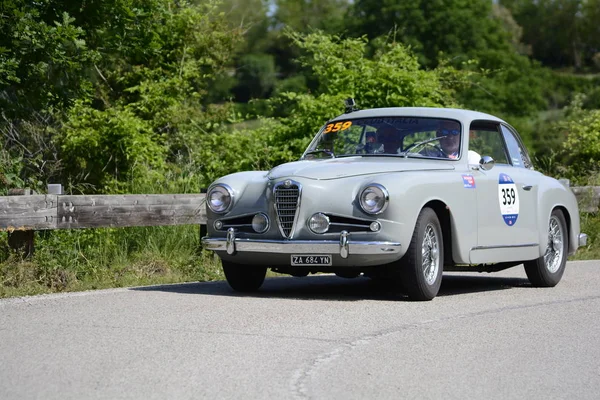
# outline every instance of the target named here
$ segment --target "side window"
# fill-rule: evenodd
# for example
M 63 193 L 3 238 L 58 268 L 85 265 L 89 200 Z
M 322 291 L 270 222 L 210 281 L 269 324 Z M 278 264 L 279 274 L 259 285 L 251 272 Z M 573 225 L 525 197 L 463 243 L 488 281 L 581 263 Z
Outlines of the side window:
M 471 124 L 469 131 L 469 150 L 478 153 L 479 156 L 489 156 L 493 158 L 497 164 L 509 164 L 507 154 L 505 150 L 504 141 L 500 132 L 497 124 L 477 122 Z
M 532 164 L 526 150 L 517 136 L 513 132 L 503 125 L 501 127 L 508 149 L 508 150 L 513 166 L 518 167 L 532 169 Z

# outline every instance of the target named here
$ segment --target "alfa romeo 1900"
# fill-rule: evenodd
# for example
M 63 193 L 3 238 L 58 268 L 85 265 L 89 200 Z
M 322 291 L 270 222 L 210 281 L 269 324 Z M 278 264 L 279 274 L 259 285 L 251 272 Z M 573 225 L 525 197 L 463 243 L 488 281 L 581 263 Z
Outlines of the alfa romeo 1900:
M 343 277 L 364 276 L 392 281 L 399 291 L 414 300 L 430 300 L 438 294 L 444 271 L 497 271 L 523 264 L 532 286 L 552 287 L 561 280 L 568 256 L 586 242 L 587 235 L 581 233 L 577 202 L 571 190 L 558 181 L 535 170 L 527 151 L 515 129 L 503 120 L 484 113 L 459 109 L 427 108 L 389 108 L 357 110 L 350 106 L 345 113 L 324 124 L 299 160 L 278 166 L 269 171 L 239 172 L 217 179 L 209 188 L 207 194 L 208 235 L 202 239 L 205 248 L 216 252 L 220 258 L 228 284 L 237 291 L 255 291 L 262 285 L 268 268 L 277 272 L 298 276 L 319 272 L 331 272 Z

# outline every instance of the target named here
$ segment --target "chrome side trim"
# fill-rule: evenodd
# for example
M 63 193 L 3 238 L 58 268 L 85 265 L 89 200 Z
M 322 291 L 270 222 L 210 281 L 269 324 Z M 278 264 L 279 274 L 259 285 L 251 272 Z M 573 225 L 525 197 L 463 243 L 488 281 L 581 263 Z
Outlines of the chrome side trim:
M 366 231 L 369 231 L 369 227 L 372 222 L 375 222 L 373 221 L 367 221 L 370 222 L 366 225 L 359 224 L 341 223 L 330 223 L 331 226 L 348 227 L 365 228 Z
M 259 252 L 281 254 L 340 254 L 343 258 L 347 248 L 347 255 L 371 255 L 394 254 L 399 253 L 401 249 L 401 244 L 396 242 L 385 242 L 353 241 L 349 240 L 349 235 L 342 239 L 345 236 L 340 235 L 340 239 L 336 240 L 262 240 L 251 239 L 234 238 L 232 245 L 236 253 L 247 252 Z M 228 242 L 226 238 L 208 238 L 206 237 L 202 239 L 203 247 L 208 250 L 217 251 L 226 251 L 230 254 L 228 250 Z M 346 240 L 343 247 L 342 242 Z
M 581 233 L 579 234 L 578 243 L 578 247 L 586 246 L 587 244 L 587 240 L 588 238 L 587 234 L 583 233 Z
M 481 250 L 492 249 L 513 248 L 514 248 L 535 247 L 539 245 L 538 243 L 528 243 L 530 244 L 510 245 L 503 245 L 483 246 L 476 246 L 471 248 L 471 250 Z

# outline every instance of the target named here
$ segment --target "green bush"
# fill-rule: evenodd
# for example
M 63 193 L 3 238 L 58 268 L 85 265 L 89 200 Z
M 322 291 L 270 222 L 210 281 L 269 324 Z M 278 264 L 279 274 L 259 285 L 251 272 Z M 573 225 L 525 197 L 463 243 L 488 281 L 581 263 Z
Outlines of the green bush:
M 65 125 L 60 139 L 64 160 L 68 168 L 66 173 L 75 177 L 77 181 L 89 183 L 103 190 L 112 179 L 121 180 L 125 179 L 131 171 L 140 171 L 135 166 L 140 164 L 149 166 L 155 169 L 164 168 L 164 161 L 166 150 L 161 143 L 160 136 L 155 134 L 148 122 L 138 117 L 128 109 L 116 108 L 110 108 L 104 111 L 93 109 L 89 105 L 79 102 L 72 109 L 68 120 Z
M 567 134 L 567 138 L 563 145 L 563 149 L 565 156 L 565 163 L 569 168 L 570 178 L 576 183 L 584 181 L 591 176 L 600 172 L 600 110 L 585 111 L 579 110 L 576 114 L 572 116 L 566 121 L 558 124 L 559 129 L 564 130 Z

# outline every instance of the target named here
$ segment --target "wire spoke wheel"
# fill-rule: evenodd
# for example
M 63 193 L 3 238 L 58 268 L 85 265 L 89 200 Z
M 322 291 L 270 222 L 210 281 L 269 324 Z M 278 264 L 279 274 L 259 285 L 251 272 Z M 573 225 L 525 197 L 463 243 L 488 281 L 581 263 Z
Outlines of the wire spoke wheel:
M 525 262 L 524 265 L 527 276 L 532 285 L 538 287 L 553 287 L 560 281 L 565 270 L 568 250 L 568 233 L 566 220 L 562 210 L 556 209 L 551 212 L 548 224 L 548 233 L 546 245 L 546 249 L 543 255 L 537 259 Z
M 402 285 L 405 292 L 411 300 L 432 300 L 437 294 L 441 285 L 443 270 L 443 241 L 441 224 L 434 210 L 426 207 L 422 210 L 418 217 L 411 241 L 406 253 L 398 263 Z
M 545 265 L 549 272 L 554 273 L 560 268 L 561 261 L 564 256 L 563 245 L 563 233 L 560 228 L 560 224 L 556 216 L 551 216 L 549 224 L 549 229 L 547 249 L 544 256 Z
M 428 224 L 426 228 L 422 244 L 422 264 L 425 281 L 430 285 L 434 284 L 439 268 L 439 256 L 438 239 L 434 229 L 431 224 Z

